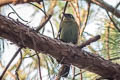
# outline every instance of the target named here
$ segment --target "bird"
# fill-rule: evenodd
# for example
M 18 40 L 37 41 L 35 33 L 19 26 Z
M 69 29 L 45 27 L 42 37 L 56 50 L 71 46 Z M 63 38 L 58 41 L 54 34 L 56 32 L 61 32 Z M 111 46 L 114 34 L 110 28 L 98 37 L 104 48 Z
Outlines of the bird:
M 60 24 L 61 31 L 60 36 L 60 40 L 66 43 L 70 43 L 77 44 L 78 39 L 78 35 L 79 31 L 78 25 L 74 18 L 72 14 L 68 13 L 63 13 L 64 18 L 63 19 L 63 20 Z M 59 76 L 63 77 L 67 77 L 69 73 L 70 69 L 70 64 L 65 64 L 63 63 L 60 69 L 58 75 L 59 73 Z

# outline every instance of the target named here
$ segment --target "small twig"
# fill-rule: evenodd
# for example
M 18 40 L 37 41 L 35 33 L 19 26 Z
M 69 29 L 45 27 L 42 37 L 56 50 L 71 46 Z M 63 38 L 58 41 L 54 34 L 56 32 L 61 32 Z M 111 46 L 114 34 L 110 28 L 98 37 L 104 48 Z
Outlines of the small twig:
M 119 7 L 120 3 L 120 0 L 119 2 L 116 6 L 114 10 L 113 14 L 114 16 L 116 12 L 118 7 Z
M 7 13 L 9 14 L 7 15 L 9 19 L 14 20 L 12 21 L 16 21 L 11 17 L 10 16 L 10 15 L 16 13 L 14 12 L 9 12 L 11 13 Z
M 120 4 L 120 0 L 119 2 L 116 6 L 117 9 Z
M 49 64 L 46 59 L 45 57 L 44 57 L 47 67 L 48 75 L 50 80 L 52 80 L 50 74 Z
M 109 18 L 117 30 L 120 32 L 120 29 L 119 28 L 112 18 L 108 12 L 109 11 L 106 11 Z
M 62 58 L 59 63 L 60 64 L 62 64 L 63 60 L 64 62 L 65 57 L 62 57 Z
M 13 21 L 15 21 L 13 22 L 17 24 L 24 25 L 26 27 L 30 27 L 26 25 L 21 22 L 17 19 L 15 20 L 11 17 L 10 16 L 11 14 L 15 14 L 15 12 L 11 12 L 9 13 L 8 14 L 8 18 L 12 20 Z M 29 23 L 31 23 L 27 21 L 27 25 Z M 24 22 L 25 22 L 25 21 L 24 20 Z
M 71 80 L 75 80 L 75 66 L 71 67 L 74 69 L 72 69 L 73 71 L 73 79 Z
M 20 17 L 20 16 L 10 4 L 7 5 L 13 10 L 14 14 L 16 14 L 18 17 L 19 18 L 23 21 L 25 22 L 29 22 L 25 20 Z
M 0 80 L 2 80 L 2 79 L 4 75 L 8 69 L 10 65 L 16 57 L 23 47 L 20 47 L 13 56 L 9 63 L 7 65 L 5 69 L 0 77 Z
M 106 33 L 105 38 L 106 42 L 105 43 L 107 44 L 105 44 L 107 56 L 109 61 L 110 57 L 110 48 L 109 43 L 110 31 L 110 27 L 109 26 L 105 26 L 107 27 L 106 31 L 105 35 Z M 110 25 L 110 22 L 109 23 Z
M 7 70 L 6 73 L 7 74 L 12 77 L 13 80 L 16 80 L 16 76 L 10 71 Z M 5 65 L 4 67 L 1 61 L 0 60 L 0 65 L 1 69 L 5 69 Z
M 20 50 L 20 62 L 15 72 L 17 73 L 15 73 L 17 77 L 17 80 L 20 80 L 19 77 L 18 71 L 22 63 L 22 52 Z
M 120 59 L 120 57 L 116 57 L 108 60 L 112 61 L 115 60 Z
M 41 30 L 41 27 L 42 29 L 44 25 L 49 21 L 52 16 L 53 15 L 49 15 L 45 21 L 45 22 L 42 23 L 36 30 L 36 32 L 40 32 L 38 31 Z
M 27 57 L 23 57 L 25 58 L 23 59 L 28 58 L 35 56 L 37 54 L 34 54 Z
M 41 3 L 43 3 L 42 6 L 43 4 L 43 9 L 45 13 L 46 14 L 46 11 L 44 1 Z M 42 31 L 42 35 L 44 33 L 45 29 L 45 27 L 43 27 Z M 45 15 L 45 19 L 47 16 L 47 15 Z
M 55 38 L 55 34 L 53 26 L 51 21 L 49 20 L 52 30 L 53 36 L 53 38 Z
M 40 65 L 40 58 L 38 54 L 38 52 L 36 52 L 36 53 L 38 60 L 38 64 L 39 74 L 40 80 L 42 80 L 41 70 Z M 37 49 L 35 39 L 33 38 L 32 40 L 35 52 Z M 37 28 L 36 31 L 37 33 L 39 30 L 37 32 Z M 43 25 L 44 25 L 44 24 L 43 23 Z
M 66 1 L 63 12 L 64 14 L 67 8 L 68 2 L 68 1 Z M 62 22 L 64 17 L 65 16 L 62 16 L 61 21 Z
M 61 33 L 62 26 L 60 26 L 57 37 L 58 39 L 60 37 L 60 33 Z M 63 13 L 65 13 L 68 3 L 68 1 L 66 1 Z M 62 16 L 60 24 L 61 24 L 61 23 L 63 20 L 64 16 Z
M 120 29 L 119 28 L 113 19 L 113 16 L 115 13 L 120 4 L 120 1 L 116 6 L 112 15 L 111 17 L 107 10 L 106 11 L 109 18 L 117 30 L 120 32 Z
M 88 1 L 88 7 L 87 11 L 88 9 L 85 21 L 83 25 L 80 29 L 80 35 L 81 37 L 83 33 L 87 24 L 88 20 L 88 19 L 90 12 L 91 1 Z
M 39 7 L 36 5 L 32 3 L 28 3 L 31 5 L 39 9 L 40 10 L 47 16 L 47 14 L 43 11 L 45 10 L 43 10 Z
M 88 45 L 90 45 L 90 43 L 94 42 L 100 39 L 100 35 L 98 35 L 94 37 L 89 39 L 90 40 L 88 40 L 84 42 L 79 46 L 78 46 L 80 49 Z
M 37 8 L 41 10 L 48 19 L 48 16 L 45 11 L 40 8 L 32 3 L 28 3 L 30 4 Z M 55 37 L 55 35 L 52 23 L 49 19 L 49 21 L 52 29 L 53 35 L 54 39 Z M 43 7 L 44 7 L 44 6 L 43 5 Z M 50 15 L 49 14 L 49 16 L 50 16 Z
M 74 75 L 72 80 L 75 80 L 75 77 L 87 71 L 83 71 Z
M 80 74 L 81 72 L 80 76 L 80 80 L 83 80 L 83 76 L 81 68 L 80 70 Z
M 76 0 L 77 4 L 76 2 L 77 9 L 77 13 L 79 21 L 79 29 L 80 27 L 81 23 L 81 19 L 80 16 L 81 18 L 80 13 L 81 15 L 80 11 L 79 0 Z
M 37 52 L 36 53 L 38 59 L 38 63 L 39 73 L 40 80 L 42 80 L 41 70 L 40 65 L 40 58 Z
M 60 80 L 61 76 L 61 73 L 64 68 L 65 65 L 63 64 L 60 68 L 58 75 L 55 77 L 55 80 Z M 65 58 L 66 57 L 62 57 L 62 58 L 59 62 L 59 64 L 61 64 Z
M 43 0 L 42 4 L 43 2 L 43 8 L 45 13 L 46 13 L 45 4 L 44 5 L 44 0 Z
M 80 29 L 80 25 L 81 25 L 80 11 L 79 11 L 79 5 L 78 5 L 78 2 L 76 2 L 76 6 L 74 6 L 72 2 L 70 2 L 71 6 L 72 7 L 78 20 L 79 20 L 78 24 Z M 77 6 L 77 7 L 76 7 Z M 76 8 L 77 8 L 77 9 Z M 78 11 L 79 11 L 79 12 Z

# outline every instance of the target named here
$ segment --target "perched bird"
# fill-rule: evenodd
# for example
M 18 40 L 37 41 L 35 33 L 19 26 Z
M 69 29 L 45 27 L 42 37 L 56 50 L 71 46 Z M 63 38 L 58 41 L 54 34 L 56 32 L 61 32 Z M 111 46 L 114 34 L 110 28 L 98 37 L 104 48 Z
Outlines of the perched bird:
M 78 36 L 78 25 L 74 18 L 72 14 L 63 13 L 64 18 L 60 25 L 61 29 L 60 40 L 64 41 L 62 42 L 77 44 Z M 62 66 L 58 74 L 62 77 L 67 77 L 69 73 L 70 67 L 70 65 L 66 64 L 62 64 Z

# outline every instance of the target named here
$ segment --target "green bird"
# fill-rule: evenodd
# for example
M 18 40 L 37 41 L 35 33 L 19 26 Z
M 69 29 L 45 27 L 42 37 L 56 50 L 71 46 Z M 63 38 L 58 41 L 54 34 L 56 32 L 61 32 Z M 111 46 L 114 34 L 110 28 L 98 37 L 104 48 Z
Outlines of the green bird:
M 77 44 L 78 38 L 78 31 L 79 31 L 77 22 L 75 20 L 72 14 L 64 13 L 63 14 L 64 18 L 60 25 L 61 29 L 60 40 L 64 41 L 62 42 Z M 62 66 L 58 74 L 62 77 L 67 77 L 69 73 L 70 69 L 70 65 L 66 64 L 62 64 Z

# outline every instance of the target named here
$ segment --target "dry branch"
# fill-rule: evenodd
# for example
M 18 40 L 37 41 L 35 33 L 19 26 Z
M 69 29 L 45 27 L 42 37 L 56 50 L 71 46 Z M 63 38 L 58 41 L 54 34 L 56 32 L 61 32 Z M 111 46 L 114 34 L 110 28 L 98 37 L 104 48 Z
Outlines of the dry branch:
M 22 42 L 24 42 L 24 47 L 25 46 L 32 49 L 35 49 L 36 51 L 41 52 L 44 54 L 48 54 L 52 56 L 58 60 L 61 60 L 63 56 L 64 58 L 65 56 L 64 62 L 68 64 L 71 64 L 78 67 L 82 69 L 85 69 L 91 72 L 93 72 L 105 78 L 112 78 L 110 79 L 116 78 L 114 79 L 119 80 L 120 78 L 120 65 L 116 64 L 113 63 L 99 56 L 83 50 L 78 48 L 77 46 L 70 44 L 61 42 L 61 41 L 54 39 L 52 39 L 43 35 L 39 34 L 38 34 L 33 30 L 29 28 L 24 25 L 20 24 L 18 24 L 15 22 L 10 20 L 5 17 L 0 15 L 0 36 L 9 40 L 13 42 L 19 46 L 23 44 Z M 34 47 L 35 44 L 36 48 L 36 50 Z M 36 40 L 35 41 L 35 42 L 32 41 Z
M 107 3 L 102 0 L 91 0 L 91 2 L 97 5 L 98 5 L 104 9 L 105 9 L 113 14 L 117 17 L 120 18 L 120 10 L 117 9 Z
M 0 6 L 1 6 L 11 3 L 18 4 L 23 3 L 36 2 L 42 2 L 44 0 L 0 0 Z

